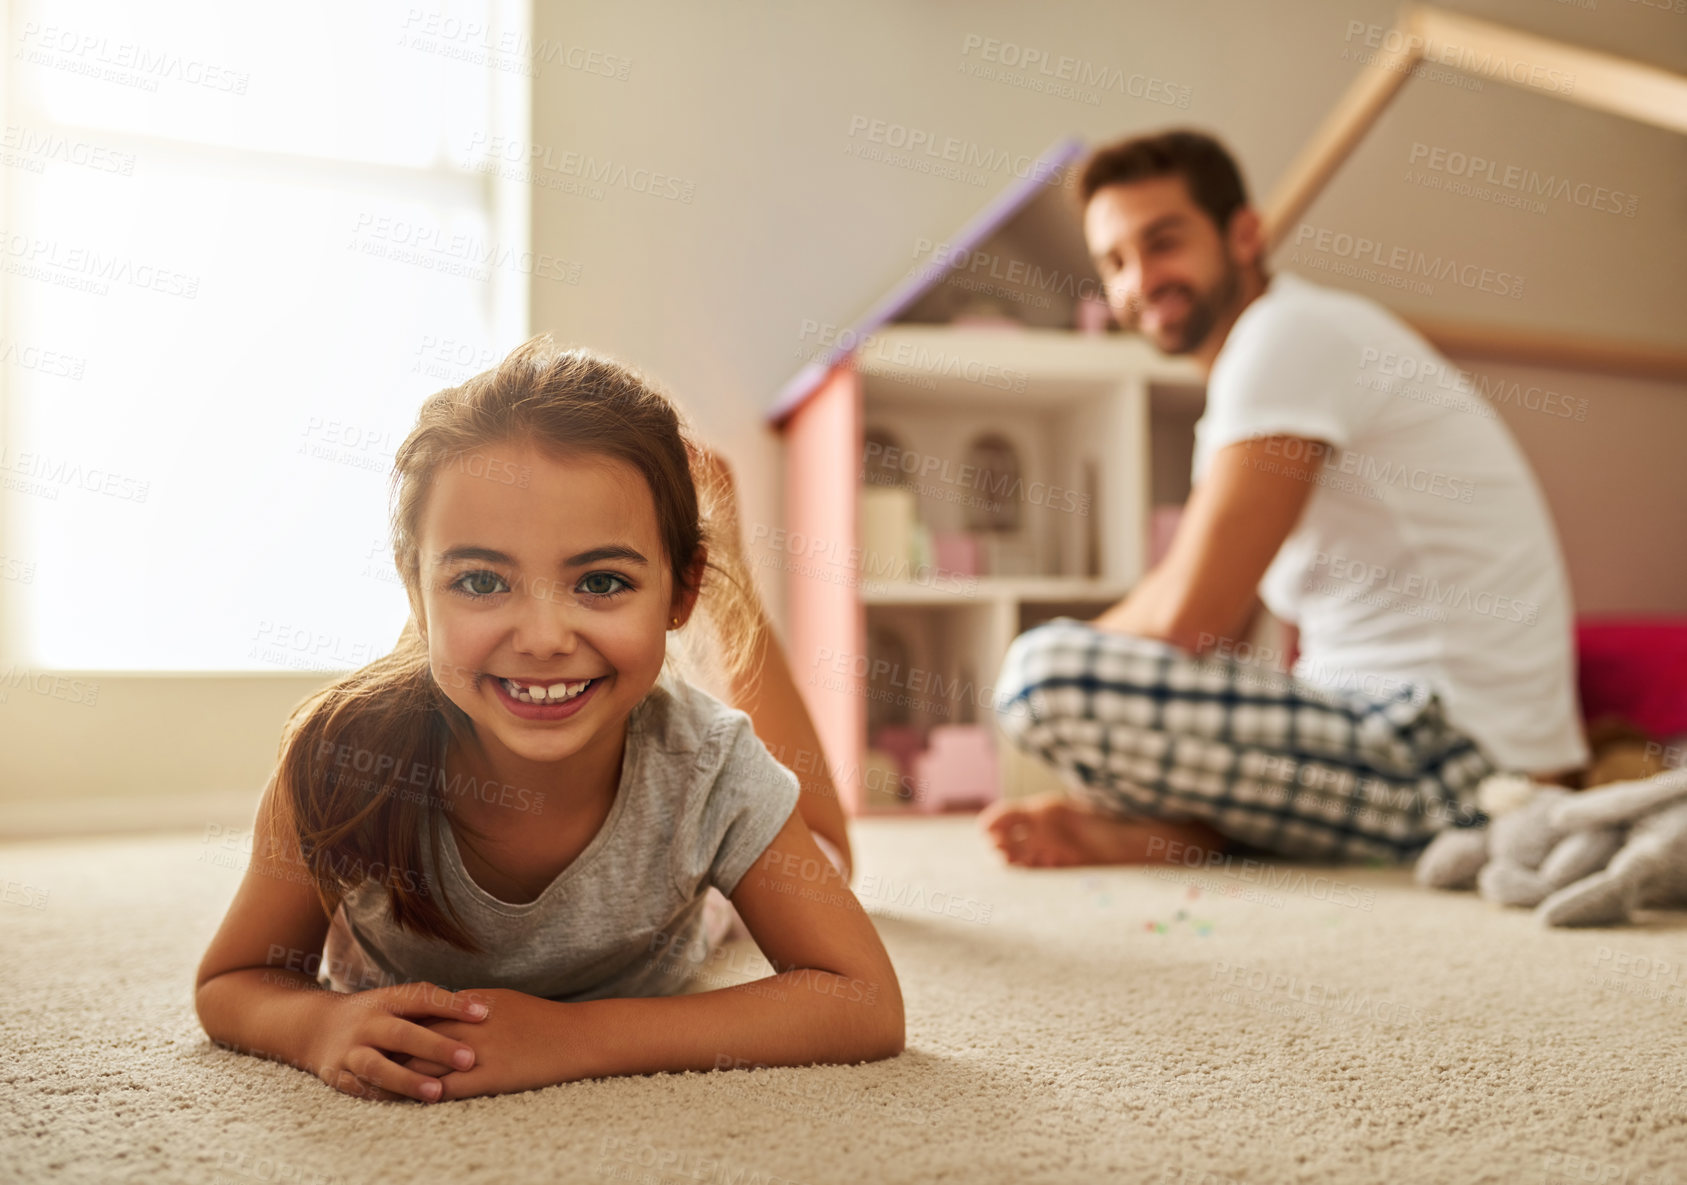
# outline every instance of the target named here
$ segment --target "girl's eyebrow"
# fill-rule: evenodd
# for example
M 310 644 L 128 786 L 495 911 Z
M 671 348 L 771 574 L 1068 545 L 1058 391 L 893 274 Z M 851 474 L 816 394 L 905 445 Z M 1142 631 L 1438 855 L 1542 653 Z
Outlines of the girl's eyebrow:
M 648 566 L 648 560 L 634 548 L 623 544 L 611 544 L 593 548 L 568 558 L 562 566 L 575 567 L 604 560 L 622 560 Z M 436 561 L 436 566 L 445 566 L 461 560 L 473 560 L 517 566 L 513 558 L 502 552 L 492 549 L 473 546 L 457 546 L 440 553 Z

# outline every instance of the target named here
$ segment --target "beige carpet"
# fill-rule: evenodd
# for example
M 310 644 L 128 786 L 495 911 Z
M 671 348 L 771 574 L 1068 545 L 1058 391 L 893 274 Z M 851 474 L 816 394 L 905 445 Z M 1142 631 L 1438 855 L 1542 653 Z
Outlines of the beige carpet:
M 879 917 L 908 1001 L 908 1052 L 877 1065 L 623 1078 L 435 1106 L 369 1103 L 338 1094 L 303 1072 L 214 1048 L 199 1030 L 190 1002 L 193 968 L 237 881 L 238 848 L 201 835 L 0 846 L 0 1179 L 22 1181 L 280 1182 L 343 1185 L 407 1182 L 633 1182 L 750 1185 L 898 1182 L 1596 1182 L 1653 1185 L 1687 1174 L 1687 914 L 1654 915 L 1646 928 L 1570 933 L 1539 930 L 1528 914 L 1414 889 L 1401 871 L 1238 868 L 1201 874 L 1139 870 L 1027 872 L 1001 868 L 965 820 L 872 820 L 857 825 L 860 896 Z

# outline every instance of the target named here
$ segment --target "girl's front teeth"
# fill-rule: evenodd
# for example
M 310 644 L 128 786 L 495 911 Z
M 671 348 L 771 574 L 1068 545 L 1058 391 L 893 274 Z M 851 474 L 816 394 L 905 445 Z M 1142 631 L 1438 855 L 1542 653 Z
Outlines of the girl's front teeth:
M 578 695 L 593 681 L 587 680 L 574 683 L 561 683 L 545 687 L 535 687 L 531 691 L 507 679 L 499 679 L 512 698 L 521 702 L 540 704 L 560 702 Z

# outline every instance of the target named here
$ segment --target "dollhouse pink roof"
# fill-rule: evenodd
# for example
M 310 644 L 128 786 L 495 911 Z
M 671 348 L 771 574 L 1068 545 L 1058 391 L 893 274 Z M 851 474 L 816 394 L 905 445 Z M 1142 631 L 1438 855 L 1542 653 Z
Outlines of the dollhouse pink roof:
M 921 268 L 879 299 L 867 312 L 837 337 L 841 344 L 833 347 L 821 358 L 809 361 L 783 387 L 766 416 L 771 426 L 780 428 L 820 386 L 826 376 L 876 330 L 898 318 L 941 281 L 949 271 L 1047 191 L 1050 176 L 1063 176 L 1066 168 L 1082 156 L 1083 146 L 1079 139 L 1070 136 L 1054 144 L 1039 157 L 1036 166 L 997 195 L 947 243 L 949 266 Z

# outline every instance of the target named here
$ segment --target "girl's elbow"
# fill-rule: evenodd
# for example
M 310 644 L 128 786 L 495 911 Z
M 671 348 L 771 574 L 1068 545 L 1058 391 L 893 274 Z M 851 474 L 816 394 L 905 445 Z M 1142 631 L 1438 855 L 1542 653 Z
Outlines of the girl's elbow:
M 214 1041 L 220 1041 L 218 1017 L 218 1011 L 213 1000 L 207 990 L 214 981 L 214 977 L 209 980 L 204 980 L 196 985 L 194 1001 L 196 1017 L 207 1036 Z
M 869 1043 L 870 1049 L 865 1060 L 881 1060 L 897 1056 L 904 1051 L 906 1042 L 905 1010 L 899 992 L 893 992 L 887 999 L 881 1000 L 877 1009 L 877 1023 Z
M 899 1019 L 894 1026 L 887 1026 L 886 1031 L 875 1039 L 863 1060 L 871 1061 L 886 1060 L 900 1055 L 905 1049 L 905 1028 Z

